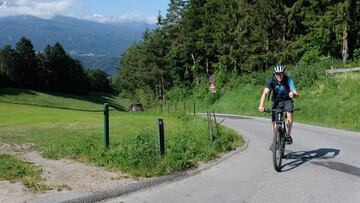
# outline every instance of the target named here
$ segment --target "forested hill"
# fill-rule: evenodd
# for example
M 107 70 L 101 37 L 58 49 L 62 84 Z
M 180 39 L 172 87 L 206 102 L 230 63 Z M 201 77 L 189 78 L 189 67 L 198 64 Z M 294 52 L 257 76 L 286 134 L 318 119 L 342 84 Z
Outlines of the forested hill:
M 47 44 L 54 44 L 57 42 L 61 43 L 66 51 L 70 53 L 74 58 L 79 59 L 86 68 L 101 68 L 109 74 L 112 75 L 115 71 L 119 61 L 120 54 L 132 43 L 141 40 L 142 33 L 148 28 L 153 29 L 156 25 L 151 25 L 144 22 L 127 22 L 115 24 L 110 24 L 100 23 L 72 18 L 63 16 L 56 16 L 51 19 L 44 19 L 28 15 L 0 17 L 0 49 L 6 45 L 10 45 L 14 47 L 19 40 L 24 36 L 32 41 L 34 48 L 37 52 L 41 52 Z
M 274 64 L 278 63 L 287 64 L 295 64 L 302 60 L 309 62 L 324 57 L 338 59 L 344 62 L 360 57 L 360 1 L 352 0 L 297 0 L 289 1 L 267 0 L 174 0 L 169 3 L 167 16 L 160 16 L 160 27 L 156 30 L 145 32 L 142 43 L 134 44 L 128 48 L 121 58 L 120 71 L 113 80 L 116 89 L 136 94 L 140 90 L 146 95 L 150 95 L 156 98 L 165 99 L 167 90 L 177 87 L 195 87 L 214 73 L 217 78 L 217 84 L 224 85 L 227 79 L 223 76 L 230 74 L 242 75 L 266 70 Z

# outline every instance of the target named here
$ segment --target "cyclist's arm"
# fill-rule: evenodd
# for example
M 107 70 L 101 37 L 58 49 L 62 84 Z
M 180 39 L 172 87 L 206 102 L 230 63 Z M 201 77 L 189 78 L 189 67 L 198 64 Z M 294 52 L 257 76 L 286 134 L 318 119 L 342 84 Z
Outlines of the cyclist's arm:
M 288 83 L 289 86 L 291 91 L 290 92 L 289 96 L 292 98 L 298 98 L 299 96 L 299 94 L 293 81 L 289 76 Z
M 264 90 L 260 100 L 259 109 L 258 107 L 259 111 L 259 112 L 263 112 L 264 111 L 264 107 L 266 98 L 270 92 L 270 89 L 266 87 L 265 89 L 264 87 Z
M 299 98 L 300 95 L 299 94 L 297 90 L 293 90 L 295 91 L 292 91 L 289 93 L 293 95 L 288 95 L 292 98 L 296 98 L 294 99 Z

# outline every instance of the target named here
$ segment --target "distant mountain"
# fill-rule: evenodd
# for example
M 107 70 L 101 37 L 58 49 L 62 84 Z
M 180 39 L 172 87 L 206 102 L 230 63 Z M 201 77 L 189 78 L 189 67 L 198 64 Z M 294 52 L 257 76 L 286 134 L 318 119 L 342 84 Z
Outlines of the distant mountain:
M 107 24 L 100 23 L 61 16 L 57 16 L 49 20 L 26 15 L 24 16 L 12 16 L 0 18 L 0 48 L 9 44 L 14 47 L 21 37 L 25 36 L 31 40 L 34 46 L 36 51 L 42 51 L 47 44 L 52 44 L 59 42 L 63 45 L 64 49 L 74 57 L 80 60 L 86 68 L 100 68 L 104 70 L 109 74 L 113 74 L 119 62 L 119 58 L 121 54 L 127 47 L 133 43 L 141 40 L 142 34 L 146 29 L 154 29 L 155 25 L 148 24 L 139 22 L 135 23 Z M 9 4 L 4 1 L 0 5 L 5 7 Z

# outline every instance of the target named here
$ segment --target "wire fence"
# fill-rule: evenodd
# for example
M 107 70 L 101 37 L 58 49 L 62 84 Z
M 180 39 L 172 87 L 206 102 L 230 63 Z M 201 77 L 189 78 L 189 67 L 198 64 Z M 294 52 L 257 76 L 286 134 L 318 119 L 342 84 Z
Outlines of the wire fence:
M 173 114 L 192 114 L 196 115 L 197 111 L 197 106 L 196 102 L 190 102 L 184 101 L 182 102 L 175 102 L 161 103 L 147 109 L 148 112 L 162 113 Z

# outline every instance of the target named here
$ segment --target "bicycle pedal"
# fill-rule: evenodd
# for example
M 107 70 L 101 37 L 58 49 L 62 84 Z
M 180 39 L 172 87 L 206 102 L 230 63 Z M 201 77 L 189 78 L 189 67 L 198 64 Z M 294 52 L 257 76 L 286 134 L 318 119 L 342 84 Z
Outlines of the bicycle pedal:
M 293 142 L 293 140 L 291 136 L 287 136 L 285 139 L 286 144 L 291 145 Z

